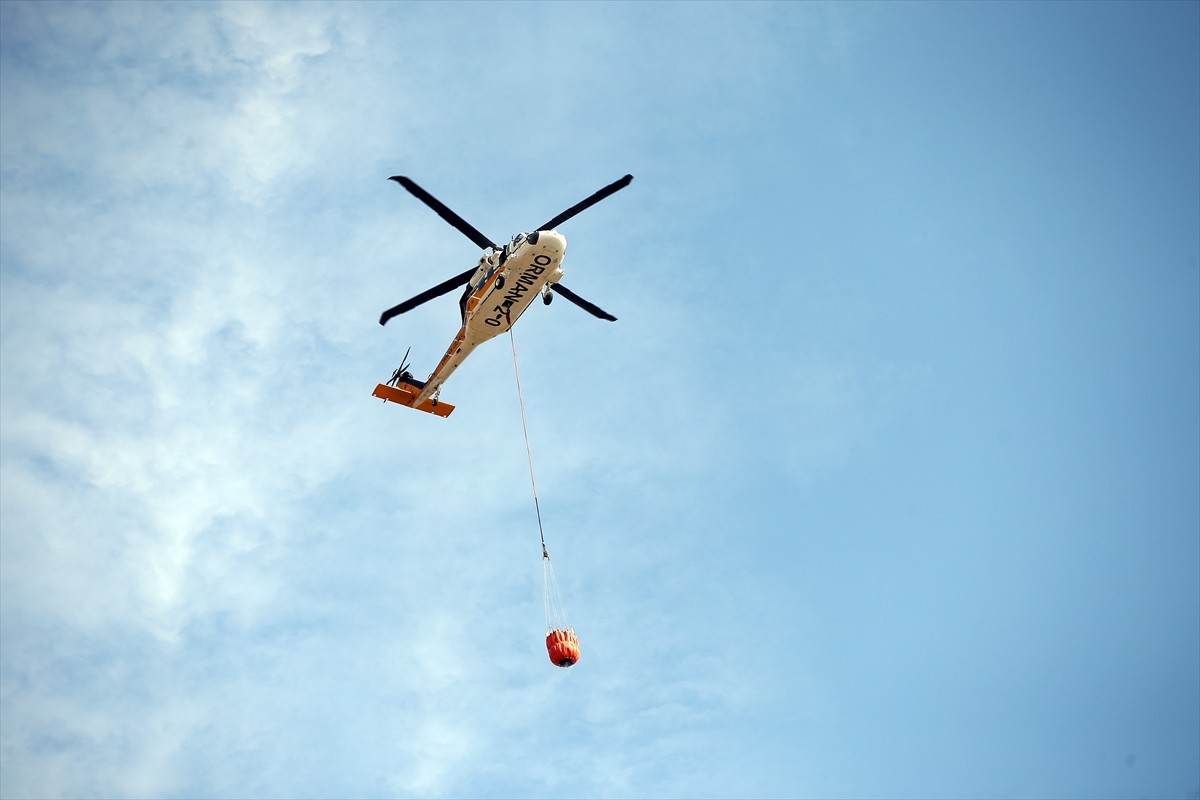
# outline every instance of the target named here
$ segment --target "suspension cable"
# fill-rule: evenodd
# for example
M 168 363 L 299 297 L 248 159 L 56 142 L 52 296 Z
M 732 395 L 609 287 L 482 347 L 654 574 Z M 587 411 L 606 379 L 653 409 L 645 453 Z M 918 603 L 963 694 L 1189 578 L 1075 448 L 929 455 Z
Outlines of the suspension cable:
M 544 602 L 548 635 L 555 630 L 571 631 L 574 636 L 560 592 L 553 565 L 546 546 L 538 496 L 526 416 L 521 385 L 514 337 L 510 327 L 509 332 L 513 356 L 514 372 L 517 388 L 531 484 L 542 549 L 543 563 Z
M 520 411 L 528 462 L 532 490 L 544 559 L 549 560 L 548 550 L 546 546 L 534 472 L 534 469 L 522 391 L 519 373 L 517 355 L 514 337 L 510 326 L 509 330 L 514 366 L 514 372 L 519 399 Z

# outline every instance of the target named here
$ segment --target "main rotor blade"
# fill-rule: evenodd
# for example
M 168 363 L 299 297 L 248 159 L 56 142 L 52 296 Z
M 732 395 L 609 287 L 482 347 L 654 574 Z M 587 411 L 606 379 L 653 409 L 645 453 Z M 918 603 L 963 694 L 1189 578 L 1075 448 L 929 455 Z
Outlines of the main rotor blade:
M 617 318 L 571 291 L 560 283 L 557 283 L 552 285 L 552 292 L 560 295 L 581 308 L 595 316 L 602 319 L 615 322 Z
M 599 190 L 589 197 L 554 217 L 542 225 L 536 230 L 550 230 L 581 212 L 592 206 L 630 184 L 634 177 L 628 174 L 620 179 Z
M 467 222 L 448 207 L 413 181 L 405 176 L 393 176 L 388 179 L 395 181 L 432 209 L 445 220 L 465 235 L 480 248 L 485 249 L 490 247 L 498 250 L 499 246 Z
M 428 301 L 448 293 L 459 287 L 464 286 L 475 271 L 476 267 L 471 268 L 383 312 L 380 317 L 379 324 L 384 325 L 392 318 L 408 311 Z

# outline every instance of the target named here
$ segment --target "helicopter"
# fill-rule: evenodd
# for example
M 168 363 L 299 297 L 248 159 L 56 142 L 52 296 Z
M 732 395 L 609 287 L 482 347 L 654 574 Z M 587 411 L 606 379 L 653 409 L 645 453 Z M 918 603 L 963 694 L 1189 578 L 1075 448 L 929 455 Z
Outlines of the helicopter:
M 511 329 L 539 293 L 548 306 L 556 294 L 602 320 L 617 321 L 615 317 L 559 283 L 564 274 L 562 263 L 567 247 L 566 239 L 555 227 L 629 185 L 634 176 L 627 174 L 547 221 L 532 232 L 519 233 L 502 246 L 495 243 L 407 176 L 392 176 L 389 180 L 395 181 L 483 250 L 476 265 L 417 295 L 382 312 L 379 321 L 380 325 L 429 301 L 464 287 L 459 303 L 462 325 L 440 362 L 424 382 L 415 378 L 408 368 L 408 352 L 387 383 L 378 384 L 372 396 L 442 417 L 448 416 L 455 407 L 438 399 L 443 384 L 480 344 Z

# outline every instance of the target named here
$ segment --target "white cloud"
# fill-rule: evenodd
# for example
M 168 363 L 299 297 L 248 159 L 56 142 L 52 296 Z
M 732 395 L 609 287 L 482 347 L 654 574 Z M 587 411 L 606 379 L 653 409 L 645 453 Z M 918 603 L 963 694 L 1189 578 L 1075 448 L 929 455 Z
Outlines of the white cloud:
M 694 752 L 714 716 L 744 709 L 743 653 L 690 654 L 684 632 L 647 634 L 683 622 L 708 567 L 679 554 L 681 543 L 704 550 L 685 529 L 707 513 L 692 483 L 730 442 L 727 392 L 690 338 L 692 307 L 663 308 L 676 278 L 650 279 L 661 247 L 628 257 L 599 236 L 570 284 L 618 313 L 626 327 L 609 330 L 561 302 L 518 328 L 549 534 L 585 644 L 578 671 L 553 671 L 541 647 L 538 554 L 506 344 L 498 341 L 455 378 L 460 407 L 452 421 L 427 419 L 373 402 L 368 393 L 410 339 L 430 364 L 453 331 L 453 304 L 381 331 L 372 318 L 401 285 L 417 290 L 442 279 L 444 265 L 472 249 L 383 179 L 412 165 L 412 148 L 450 157 L 459 135 L 517 155 L 499 174 L 522 174 L 538 144 L 575 145 L 568 126 L 534 135 L 473 97 L 428 77 L 488 58 L 453 48 L 422 64 L 424 28 L 407 35 L 408 54 L 373 27 L 375 6 L 231 4 L 219 6 L 5 6 L 3 96 L 3 450 L 3 793 L 7 795 L 454 794 L 638 794 L 705 786 L 658 772 L 659 762 Z M 473 201 L 502 221 L 520 204 L 490 172 L 466 175 L 456 162 L 440 168 L 481 191 Z M 538 174 L 515 186 L 568 185 L 567 176 Z M 531 73 L 519 68 L 495 75 L 498 93 Z M 559 89 L 567 104 L 559 123 L 587 106 Z

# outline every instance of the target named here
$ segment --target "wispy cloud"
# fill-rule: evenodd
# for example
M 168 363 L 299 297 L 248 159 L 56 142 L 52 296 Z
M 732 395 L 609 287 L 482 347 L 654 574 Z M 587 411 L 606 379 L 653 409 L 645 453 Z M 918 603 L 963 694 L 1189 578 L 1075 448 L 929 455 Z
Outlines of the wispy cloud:
M 416 241 L 396 233 L 396 195 L 356 220 L 311 192 L 339 190 L 324 174 L 324 159 L 347 165 L 346 108 L 361 126 L 372 99 L 352 90 L 367 57 L 362 9 L 337 6 L 46 6 L 5 5 L 3 362 L 4 794 L 267 795 L 486 793 L 486 776 L 521 793 L 566 791 L 578 780 L 526 753 L 556 750 L 563 721 L 578 736 L 575 704 L 539 649 L 535 542 L 512 543 L 530 503 L 513 429 L 459 430 L 377 408 L 366 396 L 379 365 L 372 315 L 384 301 L 368 286 L 386 244 L 387 263 L 424 263 Z M 678 702 L 625 682 L 583 713 L 608 724 L 625 709 L 646 704 L 646 717 L 621 724 L 620 748 L 631 747 L 646 723 L 670 735 L 654 709 Z M 571 769 L 603 794 L 631 792 L 652 765 L 614 752 L 586 769 L 577 750 Z M 582 430 L 546 468 L 581 466 L 596 430 Z M 512 388 L 503 359 L 478 371 Z M 626 633 L 596 634 L 597 647 L 616 647 Z M 489 394 L 464 374 L 463 396 Z M 511 452 L 491 465 L 476 452 Z M 369 164 L 382 192 L 384 171 Z
M 953 176 L 922 142 L 919 110 L 941 102 L 897 78 L 893 107 L 909 109 L 905 169 L 875 175 L 896 154 L 871 110 L 881 72 L 904 69 L 905 58 L 867 59 L 895 12 L 781 4 L 52 4 L 0 2 L 0 356 L 0 586 L 0 792 L 6 796 L 778 796 L 855 794 L 865 749 L 883 754 L 920 704 L 967 717 L 1039 722 L 985 704 L 966 677 L 1004 669 L 960 652 L 966 631 L 982 653 L 1021 651 L 1040 662 L 1037 697 L 1076 683 L 1076 653 L 1022 625 L 1054 597 L 1021 557 L 1048 557 L 1056 537 L 1018 554 L 1000 532 L 1078 518 L 1078 508 L 1049 505 L 1051 470 L 1088 465 L 1038 448 L 972 447 L 994 431 L 970 420 L 1002 407 L 947 409 L 1006 381 L 1033 438 L 1069 420 L 1079 441 L 1117 441 L 1113 401 L 1089 397 L 1054 416 L 1028 397 L 1048 387 L 1073 398 L 1052 368 L 1125 359 L 1153 379 L 1147 352 L 1191 353 L 1145 324 L 1126 332 L 1076 309 L 1078 328 L 1146 344 L 1097 353 L 1062 335 L 1055 293 L 1018 328 L 1004 328 L 1008 310 L 946 279 L 945 252 L 976 252 L 946 224 L 936 253 L 911 237 L 906 220 L 961 219 L 945 200 L 887 183 L 899 174 Z M 410 173 L 489 235 L 502 238 L 543 220 L 627 171 L 634 185 L 569 223 L 568 285 L 621 318 L 607 326 L 561 302 L 531 309 L 515 331 L 547 536 L 584 653 L 578 668 L 553 669 L 541 644 L 540 557 L 507 341 L 484 346 L 445 390 L 458 409 L 449 421 L 408 413 L 368 396 L 410 343 L 417 370 L 432 368 L 458 322 L 452 297 L 379 328 L 378 311 L 468 266 L 477 250 L 385 178 Z M 963 753 L 962 770 L 1040 766 L 973 751 L 955 722 L 899 751 Z M 1050 344 L 1036 384 L 1008 358 L 979 385 L 978 353 L 1007 354 L 1013 333 Z M 1072 597 L 1085 621 L 1101 586 L 1137 558 L 1072 569 Z M 1118 491 L 1178 522 L 1196 518 L 1145 478 Z M 942 769 L 895 759 L 871 774 L 941 780 Z M 1040 506 L 1008 515 L 1009 492 L 1038 484 Z M 1061 740 L 1106 736 L 1051 717 Z M 1196 327 L 1166 303 L 1146 303 L 1186 333 Z M 1136 550 L 1125 530 L 1110 525 L 1095 540 Z M 1181 620 L 1147 588 L 1140 610 Z M 965 537 L 938 513 L 989 523 Z M 965 136 L 955 163 L 990 163 Z M 1043 770 L 1030 786 L 1062 787 L 1061 771 Z M 1195 586 L 1185 573 L 1136 585 Z M 1117 687 L 1128 675 L 1101 671 L 1099 688 Z M 1079 499 L 1094 484 L 1060 480 Z M 1129 394 L 1129 417 L 1153 416 Z M 1053 217 L 1031 197 L 1028 216 Z M 920 207 L 893 215 L 895 197 Z

